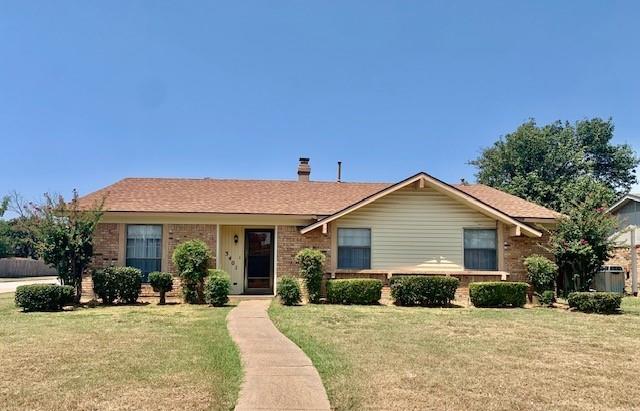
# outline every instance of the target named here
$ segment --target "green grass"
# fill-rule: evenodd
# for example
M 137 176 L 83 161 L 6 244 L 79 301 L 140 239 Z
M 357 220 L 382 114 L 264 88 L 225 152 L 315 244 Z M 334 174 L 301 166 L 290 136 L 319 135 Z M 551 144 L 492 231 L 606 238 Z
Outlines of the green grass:
M 550 409 L 577 410 L 632 409 L 640 403 L 640 385 L 633 382 L 637 380 L 637 365 L 640 361 L 640 301 L 627 297 L 623 303 L 624 315 L 592 315 L 557 309 L 408 308 L 389 306 L 359 306 L 309 305 L 297 307 L 284 307 L 277 303 L 271 304 L 270 315 L 276 326 L 308 354 L 320 372 L 333 407 L 340 410 L 355 409 L 424 409 L 511 410 Z
M 13 306 L 13 294 L 0 294 L 0 403 L 3 409 L 57 410 L 104 409 L 168 410 L 173 409 L 213 410 L 231 409 L 236 401 L 242 374 L 239 354 L 227 332 L 225 319 L 230 308 L 215 308 L 185 305 L 149 305 L 88 308 L 67 312 L 47 313 L 22 313 Z

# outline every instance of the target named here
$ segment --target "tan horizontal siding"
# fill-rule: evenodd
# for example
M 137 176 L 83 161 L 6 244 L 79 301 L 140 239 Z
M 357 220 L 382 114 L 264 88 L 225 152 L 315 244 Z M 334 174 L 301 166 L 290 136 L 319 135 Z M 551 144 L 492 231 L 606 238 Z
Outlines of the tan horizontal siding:
M 335 227 L 371 228 L 372 237 L 372 269 L 417 271 L 424 270 L 458 271 L 463 270 L 463 228 L 496 228 L 496 221 L 430 188 L 417 189 L 413 187 L 407 187 L 384 197 L 335 221 Z

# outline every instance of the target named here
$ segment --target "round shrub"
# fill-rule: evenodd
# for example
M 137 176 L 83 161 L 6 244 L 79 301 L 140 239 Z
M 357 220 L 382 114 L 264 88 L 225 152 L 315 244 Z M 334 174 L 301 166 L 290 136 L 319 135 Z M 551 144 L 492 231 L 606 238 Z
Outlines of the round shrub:
M 529 284 L 530 282 L 534 289 L 539 295 L 545 291 L 554 289 L 554 283 L 557 275 L 558 267 L 554 262 L 543 256 L 537 255 L 531 255 L 524 260 L 524 264 L 527 270 Z
M 539 294 L 538 297 L 540 304 L 547 307 L 551 307 L 556 300 L 555 297 L 554 292 L 551 290 L 546 290 Z
M 118 300 L 123 303 L 132 304 L 136 302 L 140 293 L 142 282 L 142 275 L 141 270 L 131 267 L 119 267 L 117 268 L 120 285 L 118 292 Z
M 154 291 L 160 293 L 160 299 L 159 304 L 164 305 L 166 301 L 165 294 L 173 290 L 173 277 L 171 273 L 163 272 L 153 272 L 148 275 L 148 280 Z
M 92 280 L 94 293 L 101 299 L 104 304 L 111 304 L 118 298 L 118 281 L 116 273 L 114 269 L 116 267 L 108 267 L 101 270 L 97 270 L 92 273 Z
M 570 307 L 583 312 L 589 313 L 612 314 L 619 312 L 620 306 L 622 299 L 622 295 L 618 293 L 606 292 L 574 292 L 569 294 L 567 300 Z
M 101 270 L 94 271 L 92 275 L 93 287 L 95 294 L 106 304 L 111 304 L 117 300 L 123 303 L 135 303 L 139 295 L 142 282 L 142 274 L 139 269 L 131 267 L 121 267 L 111 266 Z
M 319 250 L 310 248 L 306 248 L 299 251 L 295 257 L 295 261 L 299 266 L 300 277 L 304 280 L 310 303 L 319 303 L 321 296 L 321 288 L 324 271 L 324 265 L 326 258 L 324 254 Z
M 279 279 L 277 289 L 277 295 L 280 297 L 282 304 L 289 306 L 299 304 L 301 301 L 301 291 L 299 282 L 296 278 L 290 277 L 284 277 Z
M 200 303 L 204 300 L 203 289 L 203 280 L 209 275 L 207 271 L 212 254 L 206 243 L 200 240 L 191 240 L 179 244 L 175 249 L 172 258 L 182 282 L 182 290 L 185 301 L 189 303 Z
M 17 287 L 15 295 L 15 302 L 16 306 L 20 307 L 25 311 L 44 311 L 61 310 L 66 305 L 73 303 L 75 294 L 75 289 L 71 286 L 64 286 L 49 284 L 34 284 L 32 285 L 22 285 Z
M 459 279 L 455 277 L 439 276 L 430 276 L 423 275 L 419 276 L 395 276 L 391 278 L 391 295 L 397 305 L 406 306 L 448 306 L 455 297 L 455 293 L 459 284 Z
M 381 297 L 382 283 L 380 280 L 372 279 L 341 279 L 337 280 L 331 280 L 327 282 L 327 301 L 334 304 L 355 304 L 366 305 L 377 304 Z
M 204 288 L 204 297 L 206 302 L 214 306 L 224 306 L 229 300 L 228 296 L 231 284 L 228 274 L 222 270 L 210 270 Z
M 478 282 L 469 284 L 469 293 L 472 304 L 477 307 L 523 307 L 526 302 L 526 295 L 529 285 L 523 282 Z

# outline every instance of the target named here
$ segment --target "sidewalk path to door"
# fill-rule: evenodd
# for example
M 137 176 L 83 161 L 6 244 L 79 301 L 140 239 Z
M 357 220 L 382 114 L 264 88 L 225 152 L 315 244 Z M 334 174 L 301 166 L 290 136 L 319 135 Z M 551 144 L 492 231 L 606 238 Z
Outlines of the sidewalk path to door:
M 242 300 L 237 307 L 230 312 L 227 321 L 229 331 L 240 350 L 245 374 L 238 401 L 235 409 L 239 411 L 252 410 L 331 410 L 326 392 L 319 375 L 310 360 L 302 350 L 277 330 L 269 318 L 267 312 L 271 300 Z

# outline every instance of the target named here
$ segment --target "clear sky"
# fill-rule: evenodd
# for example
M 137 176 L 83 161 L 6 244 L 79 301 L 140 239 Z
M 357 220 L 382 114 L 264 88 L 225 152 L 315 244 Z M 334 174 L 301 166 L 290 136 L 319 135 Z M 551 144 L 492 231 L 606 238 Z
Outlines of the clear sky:
M 636 1 L 316 1 L 45 1 L 1 0 L 0 5 L 0 194 L 16 188 L 31 200 L 46 191 L 68 194 L 74 187 L 84 194 L 128 176 L 251 178 L 294 179 L 298 156 L 311 156 L 312 179 L 334 180 L 337 160 L 343 160 L 345 180 L 397 181 L 422 169 L 446 181 L 473 180 L 474 169 L 466 164 L 485 147 L 532 116 L 541 124 L 559 119 L 573 121 L 588 117 L 614 117 L 617 141 L 630 143 L 640 152 L 640 2 Z

